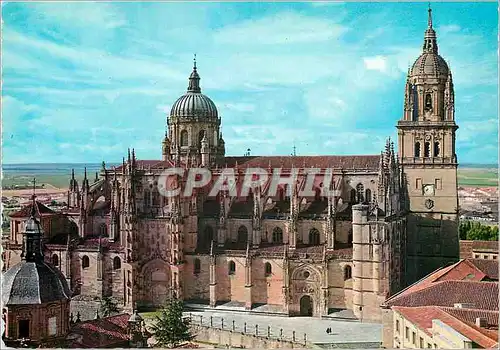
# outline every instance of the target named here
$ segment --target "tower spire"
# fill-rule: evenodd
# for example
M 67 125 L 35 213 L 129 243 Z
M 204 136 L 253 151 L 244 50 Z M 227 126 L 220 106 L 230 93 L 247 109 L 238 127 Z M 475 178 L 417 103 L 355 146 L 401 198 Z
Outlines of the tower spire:
M 201 93 L 201 90 L 199 82 L 200 82 L 200 77 L 197 71 L 196 54 L 194 54 L 193 65 L 193 70 L 189 78 L 188 92 Z
M 425 32 L 424 39 L 423 52 L 428 53 L 433 53 L 437 54 L 438 52 L 437 39 L 436 33 L 433 28 L 432 17 L 432 10 L 429 2 L 428 9 L 428 26 Z
M 430 1 L 428 4 L 428 28 L 431 29 L 432 29 L 432 11 Z

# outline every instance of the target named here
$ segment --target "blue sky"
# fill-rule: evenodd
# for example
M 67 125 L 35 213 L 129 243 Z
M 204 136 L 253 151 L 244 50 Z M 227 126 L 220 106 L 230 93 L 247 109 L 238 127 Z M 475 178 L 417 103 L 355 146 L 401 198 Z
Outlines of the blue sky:
M 292 153 L 294 143 L 299 155 L 330 154 L 378 154 L 387 136 L 396 137 L 395 123 L 402 117 L 405 78 L 408 67 L 420 54 L 427 21 L 427 3 L 52 3 L 2 3 L 3 71 L 2 109 L 3 125 L 3 162 L 8 163 L 49 162 L 119 162 L 129 147 L 135 147 L 139 159 L 159 159 L 167 114 L 171 105 L 186 89 L 194 52 L 197 56 L 203 92 L 213 99 L 223 120 L 222 128 L 228 155 L 243 155 L 248 147 L 253 155 L 284 155 Z M 432 7 L 440 54 L 448 61 L 453 73 L 456 93 L 457 151 L 460 163 L 498 163 L 498 122 L 497 3 L 434 3 Z

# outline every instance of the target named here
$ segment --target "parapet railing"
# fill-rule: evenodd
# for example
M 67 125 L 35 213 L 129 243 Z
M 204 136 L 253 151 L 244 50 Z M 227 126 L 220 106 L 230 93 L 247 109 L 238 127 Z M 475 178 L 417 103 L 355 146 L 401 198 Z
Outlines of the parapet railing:
M 196 315 L 189 313 L 188 315 L 191 325 L 195 325 L 234 332 L 238 332 L 250 336 L 254 336 L 271 340 L 280 341 L 284 341 L 300 345 L 306 347 L 308 340 L 306 333 L 300 334 L 294 331 L 286 330 L 282 328 L 274 328 L 270 326 L 264 327 L 255 323 L 248 322 L 236 323 L 235 320 L 229 320 L 222 317 Z

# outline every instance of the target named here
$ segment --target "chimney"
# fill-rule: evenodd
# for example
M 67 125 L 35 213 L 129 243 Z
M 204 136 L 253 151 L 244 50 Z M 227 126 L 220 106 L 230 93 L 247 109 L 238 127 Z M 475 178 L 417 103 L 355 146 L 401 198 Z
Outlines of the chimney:
M 474 308 L 474 304 L 470 303 L 455 303 L 454 306 L 454 308 L 465 309 L 470 309 Z
M 476 326 L 479 327 L 486 328 L 487 326 L 487 322 L 486 318 L 482 317 L 477 317 L 475 321 Z

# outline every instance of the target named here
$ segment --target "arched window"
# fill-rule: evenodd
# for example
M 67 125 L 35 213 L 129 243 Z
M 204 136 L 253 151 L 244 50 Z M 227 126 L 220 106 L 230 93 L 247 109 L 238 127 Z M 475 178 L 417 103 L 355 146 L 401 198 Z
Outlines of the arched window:
M 367 203 L 371 203 L 372 200 L 371 191 L 370 189 L 366 189 L 365 194 L 365 200 Z
M 314 228 L 312 228 L 309 233 L 309 244 L 312 245 L 319 245 L 320 243 L 320 234 L 318 230 Z
M 427 95 L 426 93 L 425 100 L 425 110 L 432 110 L 432 96 L 429 92 Z
M 89 267 L 90 265 L 90 261 L 88 257 L 89 256 L 84 255 L 82 258 L 82 268 L 84 269 Z
M 195 274 L 199 274 L 201 270 L 201 263 L 199 259 L 195 259 L 194 262 L 193 273 Z
M 270 263 L 268 262 L 266 262 L 265 265 L 265 274 L 266 276 L 270 276 L 272 273 L 272 267 Z
M 352 204 L 356 203 L 356 191 L 355 189 L 351 189 L 350 194 L 350 201 Z
M 315 188 L 315 200 L 320 200 L 321 198 L 321 189 L 319 188 Z
M 430 156 L 430 144 L 429 142 L 425 142 L 424 145 L 424 156 L 425 158 L 429 158 Z
M 188 146 L 188 132 L 186 130 L 182 130 L 180 136 L 180 140 L 181 146 Z
M 100 224 L 99 228 L 99 232 L 100 236 L 106 237 L 107 235 L 107 225 L 105 223 L 101 223 L 103 224 Z
M 214 232 L 211 226 L 206 226 L 204 230 L 203 234 L 198 237 L 198 249 L 202 250 L 210 248 L 212 240 L 214 239 Z
M 236 270 L 236 266 L 234 261 L 230 261 L 228 265 L 228 274 L 230 275 L 234 275 Z
M 421 157 L 421 146 L 420 142 L 416 142 L 415 145 L 414 153 L 414 157 L 418 158 Z
M 285 192 L 283 188 L 278 188 L 278 199 L 279 201 L 283 201 L 285 197 Z
M 281 228 L 280 227 L 276 227 L 273 229 L 272 236 L 272 242 L 275 243 L 283 243 L 283 232 Z
M 113 269 L 116 270 L 120 269 L 121 267 L 121 260 L 117 255 L 115 258 L 114 256 L 113 263 Z
M 241 226 L 239 227 L 237 235 L 237 243 L 247 243 L 248 237 L 248 231 L 246 227 L 247 226 Z
M 352 270 L 350 265 L 347 265 L 344 269 L 344 280 L 347 280 L 352 278 Z
M 364 201 L 364 188 L 363 184 L 359 183 L 356 187 L 357 201 L 359 203 L 363 203 Z
M 53 254 L 51 260 L 52 265 L 57 267 L 58 265 L 59 267 L 59 258 L 57 254 Z
M 434 157 L 439 157 L 440 155 L 440 143 L 438 142 L 434 142 Z

